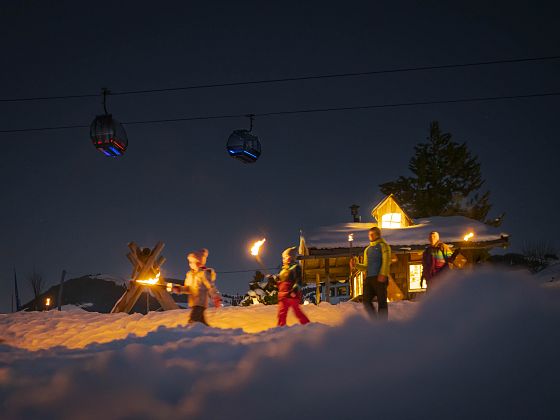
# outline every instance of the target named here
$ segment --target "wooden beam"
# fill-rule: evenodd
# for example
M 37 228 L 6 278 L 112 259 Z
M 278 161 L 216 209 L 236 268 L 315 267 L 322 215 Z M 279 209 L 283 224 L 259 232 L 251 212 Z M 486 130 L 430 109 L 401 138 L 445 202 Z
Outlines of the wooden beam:
M 179 309 L 179 307 L 168 292 L 162 287 L 154 286 L 156 287 L 151 288 L 152 293 L 158 301 L 163 309 L 164 310 L 170 310 Z M 147 288 L 152 286 L 144 286 Z
M 325 272 L 326 276 L 325 283 L 325 300 L 330 303 L 330 266 L 329 268 L 330 263 L 329 258 L 325 258 Z
M 146 278 L 152 278 L 153 267 L 156 260 L 159 256 L 165 246 L 163 242 L 159 241 L 156 245 L 151 253 L 144 263 L 143 261 L 143 266 L 141 270 L 136 276 L 137 277 L 132 279 L 134 280 Z
M 316 273 L 315 281 L 316 283 L 316 304 L 319 304 L 321 300 L 320 283 L 320 274 L 318 273 Z

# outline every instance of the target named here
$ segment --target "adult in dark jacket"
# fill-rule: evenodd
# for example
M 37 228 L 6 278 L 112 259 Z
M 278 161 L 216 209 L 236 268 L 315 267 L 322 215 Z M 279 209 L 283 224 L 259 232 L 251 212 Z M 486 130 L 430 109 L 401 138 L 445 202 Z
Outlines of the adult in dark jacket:
M 301 324 L 306 324 L 310 322 L 307 317 L 300 308 L 300 303 L 302 295 L 301 289 L 303 286 L 303 279 L 302 270 L 296 259 L 296 248 L 292 247 L 285 250 L 282 254 L 283 264 L 282 269 L 278 275 L 278 326 L 282 326 L 286 325 L 287 314 L 291 307 Z
M 450 263 L 454 260 L 456 254 L 451 251 L 450 247 L 441 241 L 440 242 L 439 232 L 431 231 L 428 238 L 429 242 L 424 251 L 422 257 L 422 268 L 421 285 L 425 279 L 428 289 L 433 288 L 435 283 L 435 279 L 444 271 L 448 268 Z
M 389 274 L 391 259 L 391 248 L 381 236 L 381 230 L 377 227 L 372 227 L 368 233 L 370 244 L 364 251 L 364 257 L 362 265 L 353 258 L 349 261 L 351 270 L 356 269 L 365 273 L 366 277 L 364 281 L 362 300 L 365 308 L 372 318 L 388 319 L 387 291 Z M 376 312 L 372 302 L 377 295 L 378 307 Z

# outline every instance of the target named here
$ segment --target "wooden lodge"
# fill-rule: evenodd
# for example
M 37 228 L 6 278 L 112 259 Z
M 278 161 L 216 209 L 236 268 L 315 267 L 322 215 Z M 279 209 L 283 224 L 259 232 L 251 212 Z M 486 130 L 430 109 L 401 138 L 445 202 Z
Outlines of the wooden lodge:
M 434 217 L 414 220 L 408 216 L 392 195 L 386 197 L 371 210 L 372 222 L 362 222 L 357 213 L 357 206 L 351 206 L 354 222 L 323 227 L 303 235 L 300 240 L 300 251 L 305 283 L 317 285 L 317 302 L 320 295 L 319 291 L 322 287 L 324 299 L 335 302 L 339 300 L 334 290 L 342 290 L 348 294 L 345 300 L 361 296 L 363 289 L 363 277 L 361 273 L 350 272 L 349 259 L 353 256 L 358 256 L 362 262 L 364 249 L 369 245 L 368 232 L 371 227 L 377 226 L 382 229 L 382 235 L 391 247 L 392 257 L 387 298 L 391 301 L 414 298 L 415 294 L 424 292 L 426 285 L 420 283 L 422 253 L 428 242 L 428 237 L 431 231 L 439 232 L 441 240 L 454 249 L 460 248 L 460 252 L 454 263 L 454 268 L 467 268 L 488 258 L 490 248 L 507 247 L 509 236 L 496 228 L 462 216 Z

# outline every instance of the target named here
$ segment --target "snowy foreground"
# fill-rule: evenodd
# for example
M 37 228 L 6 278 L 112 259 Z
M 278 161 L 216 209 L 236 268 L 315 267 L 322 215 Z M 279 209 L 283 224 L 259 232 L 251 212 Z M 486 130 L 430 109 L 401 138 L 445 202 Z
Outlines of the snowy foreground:
M 359 304 L 304 306 L 313 324 L 274 329 L 276 307 L 232 307 L 208 311 L 208 322 L 214 327 L 187 326 L 188 311 L 180 310 L 146 315 L 100 314 L 78 310 L 71 312 L 24 313 L 0 315 L 0 399 L 1 419 L 158 419 L 193 418 L 221 419 L 232 418 L 254 419 L 343 418 L 409 419 L 414 418 L 560 418 L 560 288 L 540 287 L 533 277 L 504 272 L 453 273 L 446 285 L 419 303 L 407 302 L 391 303 L 389 323 L 371 323 L 364 318 Z

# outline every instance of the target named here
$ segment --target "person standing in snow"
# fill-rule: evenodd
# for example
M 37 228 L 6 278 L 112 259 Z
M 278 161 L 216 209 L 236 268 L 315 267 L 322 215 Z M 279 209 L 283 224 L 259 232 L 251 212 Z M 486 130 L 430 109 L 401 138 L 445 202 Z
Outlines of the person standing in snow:
M 303 276 L 301 267 L 296 259 L 296 248 L 292 247 L 285 250 L 282 254 L 282 269 L 278 275 L 278 326 L 285 326 L 289 309 L 292 308 L 296 316 L 301 324 L 306 324 L 310 322 L 308 318 L 303 312 L 300 307 L 300 303 L 302 295 L 301 289 L 303 285 Z
M 428 235 L 429 242 L 424 251 L 422 257 L 422 265 L 421 286 L 425 279 L 428 289 L 434 287 L 434 279 L 449 267 L 458 252 L 452 252 L 449 246 L 440 241 L 439 232 L 433 231 Z
M 211 268 L 207 268 L 206 265 L 208 254 L 208 249 L 202 249 L 198 251 L 189 253 L 187 257 L 190 269 L 187 273 L 185 279 L 184 286 L 173 286 L 173 291 L 177 293 L 185 293 L 189 294 L 189 305 L 191 308 L 189 323 L 199 322 L 208 325 L 205 319 L 204 313 L 208 305 L 209 296 L 212 299 L 216 308 L 222 307 L 222 300 L 220 294 L 215 285 L 216 275 L 215 271 Z
M 350 268 L 366 273 L 366 277 L 363 285 L 363 305 L 372 318 L 378 318 L 382 320 L 388 319 L 387 291 L 391 258 L 391 248 L 381 236 L 381 230 L 377 227 L 372 227 L 368 233 L 370 244 L 364 251 L 363 265 L 359 263 L 356 258 L 350 258 Z M 376 295 L 378 303 L 378 308 L 376 313 L 372 300 Z

